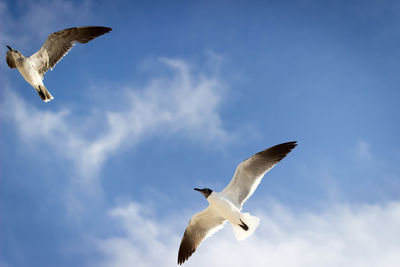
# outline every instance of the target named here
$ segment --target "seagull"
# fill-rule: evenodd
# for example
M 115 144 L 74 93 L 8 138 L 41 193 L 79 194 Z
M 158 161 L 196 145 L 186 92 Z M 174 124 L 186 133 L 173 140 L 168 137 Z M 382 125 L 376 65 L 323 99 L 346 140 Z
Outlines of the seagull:
M 209 203 L 208 207 L 191 218 L 182 238 L 178 254 L 178 264 L 181 265 L 194 253 L 201 242 L 222 228 L 226 221 L 230 221 L 234 233 L 237 240 L 243 240 L 252 235 L 259 224 L 260 219 L 247 213 L 240 213 L 244 203 L 254 192 L 265 174 L 289 153 L 297 145 L 297 141 L 280 144 L 266 149 L 241 162 L 237 167 L 231 182 L 220 192 L 215 192 L 208 188 L 194 188 L 194 190 L 201 192 Z
M 42 47 L 34 54 L 29 57 L 25 57 L 18 51 L 13 49 L 7 45 L 8 50 L 6 56 L 6 62 L 10 68 L 17 68 L 26 81 L 34 87 L 43 101 L 47 102 L 54 98 L 53 97 L 43 84 L 44 74 L 50 69 L 52 70 L 57 63 L 64 57 L 75 44 L 77 42 L 82 43 L 86 43 L 97 37 L 109 32 L 113 29 L 99 26 L 90 26 L 88 27 L 75 27 L 66 29 L 50 34 Z

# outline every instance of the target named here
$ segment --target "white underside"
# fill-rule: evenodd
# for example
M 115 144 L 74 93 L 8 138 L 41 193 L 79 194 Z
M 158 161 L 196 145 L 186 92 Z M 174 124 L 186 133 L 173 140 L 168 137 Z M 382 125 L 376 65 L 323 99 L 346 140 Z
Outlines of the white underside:
M 27 58 L 22 62 L 17 62 L 16 66 L 18 70 L 27 82 L 33 86 L 35 88 L 39 86 L 43 85 L 43 83 L 42 78 L 28 58 Z
M 240 209 L 235 205 L 228 199 L 224 197 L 223 193 L 219 192 L 212 192 L 210 196 L 207 199 L 211 207 L 222 217 L 231 223 L 235 236 L 239 240 L 243 240 L 247 238 L 254 233 L 255 229 L 258 227 L 260 219 L 247 213 L 241 213 Z M 249 229 L 246 231 L 238 225 L 243 224 L 243 223 L 247 225 Z

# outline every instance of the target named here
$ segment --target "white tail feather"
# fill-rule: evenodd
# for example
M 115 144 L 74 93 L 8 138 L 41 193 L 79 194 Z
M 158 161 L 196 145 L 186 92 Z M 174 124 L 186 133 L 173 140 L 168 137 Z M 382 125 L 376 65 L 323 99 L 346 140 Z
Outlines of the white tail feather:
M 250 215 L 249 213 L 242 213 L 241 218 L 242 221 L 248 226 L 248 230 L 246 231 L 239 226 L 237 225 L 232 224 L 233 231 L 237 240 L 241 241 L 244 240 L 253 234 L 257 227 L 258 227 L 260 220 L 258 217 Z

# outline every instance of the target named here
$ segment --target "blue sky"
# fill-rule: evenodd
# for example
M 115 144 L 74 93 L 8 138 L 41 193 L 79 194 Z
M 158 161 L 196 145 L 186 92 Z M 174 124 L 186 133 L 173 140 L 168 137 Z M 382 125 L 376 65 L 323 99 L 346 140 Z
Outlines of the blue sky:
M 175 266 L 180 239 L 191 216 L 206 207 L 207 203 L 193 187 L 208 187 L 220 191 L 230 180 L 238 163 L 259 151 L 282 142 L 297 140 L 300 145 L 266 176 L 243 209 L 261 218 L 261 223 L 255 234 L 244 242 L 235 242 L 231 228 L 227 227 L 204 242 L 185 265 L 198 266 L 211 263 L 216 266 L 395 266 L 399 261 L 400 240 L 395 237 L 400 230 L 400 146 L 397 140 L 400 135 L 399 81 L 400 57 L 400 4 L 396 1 L 181 1 L 51 1 L 0 1 L 0 49 L 5 56 L 7 44 L 27 56 L 37 51 L 50 33 L 73 26 L 100 25 L 112 27 L 113 31 L 85 45 L 76 45 L 54 70 L 47 72 L 44 83 L 56 99 L 44 104 L 33 89 L 16 70 L 9 69 L 4 60 L 0 67 L 0 266 Z

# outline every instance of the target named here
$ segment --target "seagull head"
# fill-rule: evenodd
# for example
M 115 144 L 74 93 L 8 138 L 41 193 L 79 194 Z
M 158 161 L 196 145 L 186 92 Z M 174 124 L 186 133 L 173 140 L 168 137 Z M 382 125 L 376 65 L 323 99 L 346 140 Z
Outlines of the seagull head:
M 200 188 L 195 188 L 193 189 L 200 192 L 206 197 L 204 198 L 208 198 L 208 197 L 213 191 L 211 189 L 207 188 L 199 189 Z
M 6 46 L 9 50 L 8 49 L 7 54 L 16 54 L 21 55 L 19 51 L 13 49 L 9 46 L 8 45 Z

